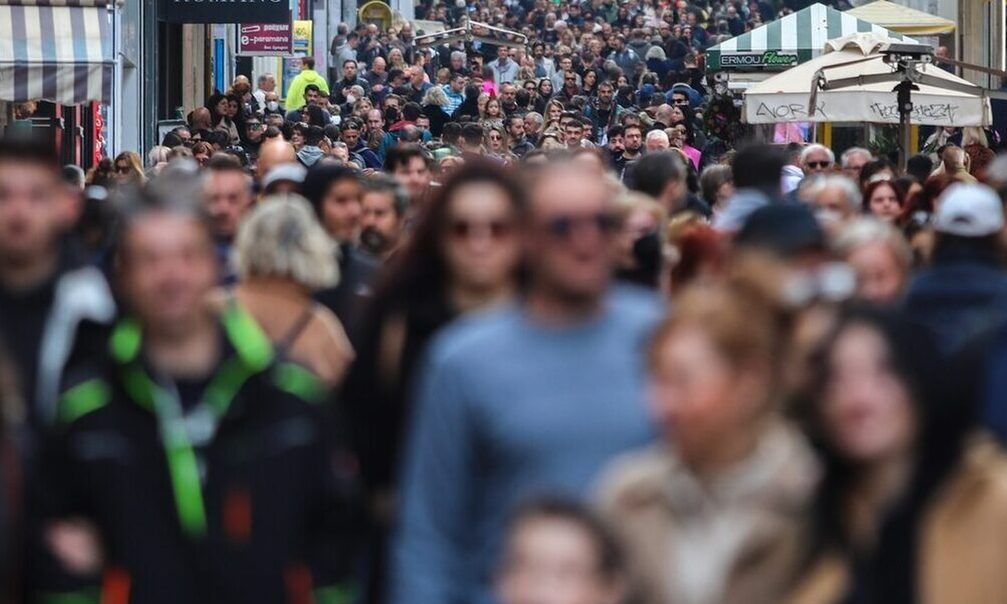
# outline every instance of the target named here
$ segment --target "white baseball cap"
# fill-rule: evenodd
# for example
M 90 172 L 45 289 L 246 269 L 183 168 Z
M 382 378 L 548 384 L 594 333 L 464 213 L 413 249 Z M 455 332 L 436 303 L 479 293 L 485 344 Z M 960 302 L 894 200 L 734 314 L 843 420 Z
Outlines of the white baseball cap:
M 1000 232 L 1005 226 L 1003 203 L 994 191 L 985 185 L 960 183 L 950 186 L 941 197 L 934 218 L 934 228 L 938 232 L 964 237 L 984 237 Z

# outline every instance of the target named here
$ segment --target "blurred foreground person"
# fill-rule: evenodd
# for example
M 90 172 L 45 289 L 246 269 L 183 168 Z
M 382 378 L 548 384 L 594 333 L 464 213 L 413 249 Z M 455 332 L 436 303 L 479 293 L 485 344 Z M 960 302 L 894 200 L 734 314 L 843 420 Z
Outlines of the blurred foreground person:
M 891 225 L 873 217 L 861 217 L 850 222 L 839 231 L 833 246 L 840 258 L 849 264 L 856 274 L 856 298 L 880 304 L 895 304 L 901 300 L 907 284 L 912 266 L 912 253 L 908 243 L 899 231 Z
M 673 316 L 658 329 L 651 346 L 651 406 L 667 440 L 619 459 L 607 470 L 599 491 L 600 506 L 625 544 L 634 587 L 642 604 L 776 603 L 786 593 L 800 557 L 801 533 L 819 472 L 811 447 L 797 429 L 786 424 L 777 408 L 779 390 L 777 361 L 783 342 L 781 316 L 769 288 L 773 279 L 754 270 L 728 284 L 695 285 L 677 297 Z
M 972 337 L 998 325 L 1007 315 L 1007 275 L 1004 271 L 1004 255 L 1003 235 L 1005 220 L 1002 202 L 993 190 L 983 185 L 954 184 L 946 190 L 939 200 L 933 219 L 936 238 L 931 267 L 920 272 L 910 284 L 905 301 L 906 312 L 937 334 L 941 351 L 951 354 Z
M 216 314 L 205 301 L 219 278 L 211 233 L 207 221 L 191 209 L 151 200 L 124 218 L 119 251 L 119 285 L 128 310 L 111 335 L 108 361 L 68 375 L 58 411 L 59 426 L 45 463 L 46 484 L 37 493 L 36 510 L 47 519 L 47 545 L 62 567 L 62 576 L 38 578 L 41 601 L 81 601 L 100 587 L 102 601 L 125 601 L 151 604 L 189 602 L 250 603 L 302 602 L 312 591 L 338 593 L 349 569 L 351 463 L 345 462 L 328 430 L 318 398 L 323 390 L 309 372 L 280 358 L 254 320 L 234 303 Z
M 345 332 L 335 315 L 312 299 L 312 292 L 337 285 L 339 278 L 335 257 L 335 245 L 318 223 L 309 204 L 299 196 L 267 197 L 240 226 L 236 243 L 236 266 L 240 281 L 234 291 L 234 296 L 243 308 L 253 317 L 273 343 L 278 357 L 297 362 L 308 369 L 328 387 L 335 387 L 341 381 L 353 357 L 353 351 Z
M 650 441 L 653 432 L 642 399 L 643 345 L 661 310 L 656 297 L 636 289 L 609 287 L 617 224 L 606 181 L 569 163 L 558 162 L 527 175 L 530 208 L 522 223 L 529 274 L 527 288 L 519 304 L 459 322 L 442 332 L 431 346 L 419 382 L 412 438 L 406 452 L 402 515 L 394 551 L 392 602 L 415 604 L 457 602 L 480 604 L 492 601 L 489 580 L 499 554 L 506 516 L 517 501 L 544 493 L 583 497 L 600 468 L 615 455 Z
M 77 217 L 79 200 L 60 179 L 60 168 L 50 146 L 46 142 L 19 138 L 0 139 L 0 345 L 8 353 L 18 388 L 25 400 L 25 418 L 31 430 L 22 453 L 31 456 L 37 437 L 54 423 L 61 374 L 73 351 L 75 333 L 82 331 L 95 338 L 102 330 L 93 328 L 102 323 L 110 323 L 115 316 L 115 305 L 105 278 L 97 268 L 86 266 L 67 244 L 66 234 Z
M 618 542 L 609 527 L 580 504 L 558 500 L 533 501 L 520 508 L 509 525 L 501 568 L 497 575 L 497 589 L 501 604 L 619 604 L 625 601 L 626 589 L 625 562 Z
M 939 354 L 930 335 L 905 321 L 881 311 L 858 310 L 842 316 L 823 350 L 810 417 L 811 431 L 821 442 L 827 469 L 817 502 L 816 529 L 804 575 L 791 603 L 830 604 L 843 602 L 926 603 L 962 602 L 992 604 L 1007 601 L 1007 583 L 1002 579 L 1007 557 L 1007 456 L 991 441 L 972 430 L 979 363 L 971 359 L 949 365 Z
M 437 192 L 401 254 L 392 261 L 368 313 L 359 337 L 359 354 L 340 397 L 347 417 L 351 423 L 380 543 L 374 562 L 376 574 L 370 585 L 379 592 L 384 584 L 385 538 L 392 525 L 401 449 L 412 413 L 408 405 L 418 364 L 431 337 L 442 327 L 460 315 L 480 311 L 511 300 L 515 294 L 521 252 L 518 228 L 525 205 L 524 195 L 511 175 L 486 164 L 466 165 Z

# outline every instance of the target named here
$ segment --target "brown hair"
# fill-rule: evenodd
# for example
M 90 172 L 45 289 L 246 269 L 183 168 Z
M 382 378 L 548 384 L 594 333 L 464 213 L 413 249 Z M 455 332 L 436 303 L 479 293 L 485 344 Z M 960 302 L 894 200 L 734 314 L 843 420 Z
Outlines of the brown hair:
M 781 300 L 782 296 L 783 266 L 763 253 L 747 252 L 736 257 L 732 265 L 732 272 L 722 280 L 709 283 L 699 283 L 686 287 L 676 300 L 674 313 L 659 326 L 652 339 L 648 359 L 652 367 L 657 363 L 665 343 L 679 329 L 686 326 L 701 328 L 707 334 L 718 351 L 734 366 L 739 367 L 753 362 L 764 363 L 770 367 L 775 378 L 788 317 Z

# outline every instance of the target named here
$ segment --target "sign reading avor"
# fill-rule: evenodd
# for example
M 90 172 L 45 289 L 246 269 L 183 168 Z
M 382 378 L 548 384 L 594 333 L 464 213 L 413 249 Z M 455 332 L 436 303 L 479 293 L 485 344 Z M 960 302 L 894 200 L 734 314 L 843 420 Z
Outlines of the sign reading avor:
M 290 23 L 290 5 L 289 0 L 158 0 L 158 20 L 176 23 L 214 23 L 218 24 L 235 23 Z
M 798 64 L 798 57 L 796 53 L 783 53 L 771 50 L 763 52 L 735 53 L 720 55 L 720 67 L 784 69 L 794 66 Z
M 290 55 L 293 36 L 290 22 L 277 24 L 243 24 L 239 27 L 238 36 L 237 55 Z

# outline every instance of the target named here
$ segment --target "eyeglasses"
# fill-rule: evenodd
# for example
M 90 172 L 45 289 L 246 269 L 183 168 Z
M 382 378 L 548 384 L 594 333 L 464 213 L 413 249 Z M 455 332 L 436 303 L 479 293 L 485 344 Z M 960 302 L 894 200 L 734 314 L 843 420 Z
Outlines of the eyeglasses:
M 489 134 L 488 139 L 492 141 L 497 141 L 501 140 L 501 136 L 499 135 L 490 135 Z
M 550 235 L 558 239 L 568 240 L 576 233 L 588 228 L 594 229 L 603 236 L 611 235 L 616 229 L 618 225 L 616 217 L 611 214 L 603 212 L 591 215 L 581 216 L 566 215 L 554 217 L 546 223 L 546 228 Z
M 488 234 L 491 239 L 499 240 L 509 236 L 513 231 L 513 224 L 505 221 L 489 221 L 481 223 L 463 220 L 455 220 L 450 227 L 450 235 L 456 239 L 462 240 L 471 238 L 479 234 L 484 236 Z
M 831 167 L 831 162 L 825 161 L 821 161 L 815 162 L 813 161 L 806 164 L 809 168 L 816 169 L 823 169 Z
M 131 169 L 130 166 L 126 165 L 116 165 L 115 167 L 115 171 L 120 174 L 124 174 L 129 173 Z

